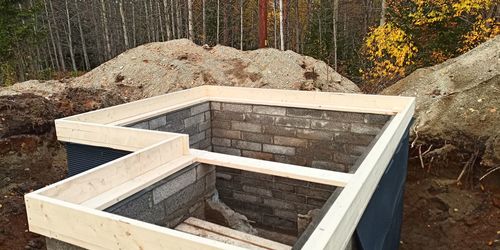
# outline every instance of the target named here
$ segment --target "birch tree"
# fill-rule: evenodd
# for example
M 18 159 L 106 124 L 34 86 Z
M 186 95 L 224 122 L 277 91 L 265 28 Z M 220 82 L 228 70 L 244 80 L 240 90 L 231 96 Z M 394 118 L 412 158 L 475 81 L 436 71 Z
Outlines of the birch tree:
M 193 20 L 193 11 L 192 0 L 189 0 L 187 1 L 188 5 L 188 24 L 189 38 L 190 40 L 194 40 Z

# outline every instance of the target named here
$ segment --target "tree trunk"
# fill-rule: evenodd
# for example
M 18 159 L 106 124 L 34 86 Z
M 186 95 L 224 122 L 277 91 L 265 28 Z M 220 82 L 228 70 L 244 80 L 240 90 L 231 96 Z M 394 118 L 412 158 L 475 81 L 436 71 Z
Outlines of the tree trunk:
M 167 35 L 167 40 L 171 40 L 172 38 L 170 18 L 170 15 L 168 13 L 168 7 L 167 0 L 163 0 L 164 13 L 165 19 L 165 27 Z
M 74 0 L 74 2 L 76 9 L 76 13 L 78 25 L 79 32 L 80 34 L 80 38 L 82 45 L 82 51 L 84 58 L 84 67 L 86 71 L 90 70 L 90 63 L 87 51 L 85 37 L 83 31 L 80 15 L 80 11 L 78 4 L 78 0 Z
M 174 4 L 174 0 L 170 0 L 170 7 L 171 13 L 170 11 L 171 17 L 170 21 L 171 19 L 172 33 L 172 37 L 174 38 L 178 38 L 178 34 L 176 32 L 176 27 L 177 27 L 175 22 L 176 18 L 175 20 Z
M 111 58 L 112 54 L 111 51 L 111 47 L 109 33 L 107 19 L 106 11 L 106 7 L 105 0 L 101 0 L 101 5 L 102 11 L 101 13 L 104 30 L 104 35 L 106 47 L 106 59 L 107 59 Z
M 386 0 L 382 0 L 381 3 L 381 7 L 380 22 L 380 26 L 381 26 L 385 25 L 386 21 L 386 8 L 387 8 L 386 4 Z
M 244 30 L 244 19 L 243 0 L 240 0 L 240 50 L 243 50 L 243 46 Z
M 177 26 L 177 30 L 178 38 L 179 38 L 183 37 L 182 30 L 184 29 L 181 29 L 182 27 L 181 12 L 179 0 L 177 0 L 176 5 L 176 10 Z
M 217 0 L 217 25 L 216 30 L 217 36 L 216 41 L 218 45 L 220 42 L 220 37 L 219 39 L 220 35 L 220 0 Z
M 49 34 L 52 46 L 53 52 L 54 52 L 55 64 L 57 66 L 57 70 L 61 72 L 61 68 L 58 57 L 56 45 L 52 29 L 51 20 L 50 16 L 49 15 L 47 4 L 47 2 L 48 1 L 44 0 L 45 13 L 47 18 L 47 22 L 49 30 Z M 50 55 L 50 50 L 49 53 Z
M 295 24 L 296 40 L 296 52 L 298 53 L 300 50 L 300 24 L 299 7 L 299 0 L 295 0 L 295 12 L 296 20 Z
M 273 17 L 274 35 L 273 37 L 274 41 L 274 48 L 278 48 L 277 28 L 277 18 L 276 14 L 277 6 L 277 0 L 273 0 Z
M 60 63 L 62 71 L 66 71 L 66 68 L 63 54 L 62 49 L 61 41 L 58 28 L 57 27 L 57 23 L 55 19 L 53 7 L 51 0 L 49 0 L 49 5 L 51 10 L 53 23 L 54 23 L 54 29 L 56 36 L 56 43 L 59 56 Z
M 259 48 L 263 48 L 267 46 L 267 0 L 259 0 Z
M 205 45 L 206 42 L 206 10 L 205 1 L 207 0 L 202 0 L 202 23 L 203 21 L 202 26 L 202 40 Z
M 124 10 L 123 7 L 123 0 L 119 0 L 119 8 L 121 20 L 122 27 L 123 33 L 123 37 L 126 50 L 130 48 L 129 45 L 127 29 L 126 23 Z
M 135 3 L 136 2 L 132 1 L 132 27 L 133 43 L 133 47 L 136 47 L 137 45 L 136 29 L 136 25 L 135 8 Z
M 72 37 L 72 33 L 70 17 L 69 12 L 68 0 L 65 0 L 65 9 L 66 17 L 68 28 L 68 33 L 67 31 L 68 39 L 68 44 L 70 52 L 70 56 L 72 65 L 72 69 L 73 71 L 77 71 L 73 47 Z
M 160 2 L 158 1 L 156 5 L 157 5 L 158 21 L 159 21 L 158 24 L 160 31 L 160 35 L 161 41 L 165 41 L 165 37 L 164 32 L 165 34 L 163 27 L 163 22 L 162 18 Z
M 279 0 L 280 6 L 280 48 L 283 52 L 284 48 L 284 17 L 283 0 Z
M 145 21 L 147 34 L 148 40 L 148 42 L 152 42 L 151 25 L 149 22 L 149 14 L 148 5 L 146 0 L 143 1 L 144 5 Z
M 194 41 L 194 37 L 193 22 L 192 4 L 192 0 L 189 0 L 187 1 L 188 5 L 188 23 L 189 39 L 193 41 Z
M 334 63 L 334 68 L 336 72 L 338 70 L 337 55 L 337 29 L 338 11 L 338 1 L 340 0 L 333 0 L 333 15 L 332 13 L 333 19 L 333 45 Z

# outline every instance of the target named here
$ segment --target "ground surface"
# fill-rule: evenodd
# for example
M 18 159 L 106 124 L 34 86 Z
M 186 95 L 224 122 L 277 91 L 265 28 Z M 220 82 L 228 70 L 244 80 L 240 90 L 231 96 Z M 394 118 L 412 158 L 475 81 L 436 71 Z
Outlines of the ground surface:
M 251 52 L 242 52 L 226 47 L 202 48 L 184 39 L 167 43 L 154 43 L 130 50 L 81 77 L 48 82 L 30 81 L 0 89 L 0 249 L 44 249 L 44 239 L 28 232 L 23 197 L 25 193 L 55 182 L 65 177 L 66 165 L 65 149 L 56 141 L 52 119 L 142 98 L 206 84 L 291 89 L 354 92 L 360 91 L 353 83 L 337 74 L 323 62 L 291 52 L 282 52 L 270 49 Z M 499 77 L 499 37 L 495 41 L 441 65 L 418 71 L 383 93 L 418 96 L 417 120 L 419 137 L 411 151 L 413 157 L 406 185 L 404 216 L 401 249 L 500 249 L 500 170 L 477 182 L 487 167 L 495 166 L 500 148 L 498 109 Z M 457 185 L 456 178 L 465 170 L 463 177 Z M 423 156 L 423 166 L 419 160 L 419 147 Z M 478 154 L 474 147 L 477 140 Z M 455 159 L 452 164 L 446 159 Z

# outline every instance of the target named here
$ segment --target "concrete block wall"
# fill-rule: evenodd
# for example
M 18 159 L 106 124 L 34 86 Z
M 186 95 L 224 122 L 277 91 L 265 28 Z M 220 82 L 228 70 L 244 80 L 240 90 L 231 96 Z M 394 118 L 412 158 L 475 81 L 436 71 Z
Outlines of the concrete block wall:
M 282 107 L 226 103 L 211 102 L 212 130 L 212 143 L 213 151 L 228 154 L 330 170 L 348 172 L 364 152 L 389 119 L 390 116 Z M 216 186 L 222 200 L 232 208 L 256 222 L 255 226 L 297 236 L 297 214 L 306 214 L 311 210 L 321 208 L 333 192 L 335 187 L 227 168 L 217 167 L 217 175 Z
M 169 227 L 174 227 L 181 222 L 191 216 L 204 219 L 205 199 L 212 197 L 215 192 L 215 167 L 203 164 L 196 163 L 148 187 L 120 202 L 104 210 L 112 213 L 154 224 Z
M 211 151 L 211 120 L 210 103 L 208 102 L 203 103 L 157 116 L 134 124 L 129 125 L 129 127 L 144 129 L 164 131 L 171 132 L 189 134 L 190 147 L 193 148 Z
M 189 134 L 191 147 L 216 152 L 330 170 L 348 172 L 364 152 L 391 116 L 332 111 L 328 111 L 283 107 L 215 102 L 207 102 L 146 120 L 132 125 L 138 128 Z M 297 234 L 297 214 L 304 214 L 313 209 L 321 208 L 333 191 L 334 187 L 279 177 L 220 167 L 217 167 L 216 187 L 223 202 L 255 222 L 255 226 L 295 235 Z
M 365 152 L 366 148 L 379 132 L 388 120 L 390 116 L 367 114 L 282 107 L 226 103 L 211 102 L 212 118 L 212 141 L 213 151 L 222 153 L 287 163 L 316 168 L 348 172 L 360 155 Z

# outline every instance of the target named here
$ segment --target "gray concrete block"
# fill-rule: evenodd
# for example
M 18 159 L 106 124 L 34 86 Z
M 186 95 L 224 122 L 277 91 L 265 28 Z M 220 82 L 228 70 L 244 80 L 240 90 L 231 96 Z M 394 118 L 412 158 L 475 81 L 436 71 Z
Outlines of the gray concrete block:
M 230 121 L 222 120 L 212 120 L 211 123 L 211 127 L 214 128 L 229 129 L 227 130 L 231 129 L 231 123 Z
M 213 146 L 213 151 L 219 153 L 228 154 L 230 155 L 241 156 L 241 150 L 239 149 L 225 147 L 217 146 Z
M 370 144 L 371 142 L 375 137 L 374 135 L 370 135 L 360 134 L 348 132 L 335 132 L 334 135 L 333 141 L 337 143 L 342 143 L 354 145 L 361 145 L 366 146 Z
M 315 189 L 308 187 L 296 187 L 296 190 L 297 194 L 300 194 L 305 196 L 314 198 L 319 199 L 323 199 L 325 200 L 329 198 L 332 193 L 331 191 L 316 189 Z
M 308 143 L 309 142 L 305 139 L 296 138 L 292 137 L 274 136 L 274 144 L 279 145 L 297 147 L 307 147 Z
M 185 127 L 190 127 L 196 125 L 198 125 L 204 122 L 205 120 L 204 114 L 199 114 L 192 116 L 185 119 L 184 118 L 184 123 Z
M 247 193 L 254 194 L 263 197 L 272 197 L 272 193 L 271 190 L 258 187 L 254 186 L 251 186 L 245 185 L 241 188 Z
M 296 128 L 288 127 L 276 126 L 268 125 L 264 125 L 263 128 L 263 133 L 265 134 L 274 135 L 285 136 L 294 137 L 296 134 Z
M 240 201 L 252 203 L 259 203 L 261 202 L 261 198 L 258 196 L 253 195 L 245 193 L 235 192 L 233 194 L 233 198 Z
M 212 136 L 215 137 L 231 139 L 240 139 L 241 132 L 240 131 L 232 130 L 221 129 L 217 128 L 213 128 L 212 131 Z
M 286 209 L 295 209 L 295 205 L 291 203 L 284 201 L 272 198 L 264 198 L 263 202 L 264 204 L 265 205 L 273 208 Z
M 251 142 L 238 140 L 232 140 L 232 147 L 240 149 L 243 149 L 255 151 L 261 151 L 262 149 L 262 144 L 258 143 Z
M 160 131 L 175 132 L 181 131 L 181 130 L 185 128 L 182 120 L 177 120 L 173 121 L 168 121 L 164 126 L 159 128 Z
M 311 120 L 311 128 L 314 129 L 322 130 L 335 131 L 349 131 L 350 127 L 350 123 L 339 122 L 337 121 L 317 120 Z
M 380 125 L 366 124 L 358 123 L 355 123 L 351 124 L 351 129 L 350 131 L 354 133 L 372 135 L 378 135 L 381 131 L 382 127 Z
M 365 114 L 364 117 L 364 123 L 373 124 L 379 124 L 383 125 L 389 120 L 391 116 L 387 115 L 371 114 Z
M 243 113 L 234 112 L 228 111 L 213 111 L 212 114 L 212 120 L 218 120 L 237 121 L 244 121 L 245 117 Z
M 270 106 L 257 106 L 257 105 L 253 107 L 253 111 L 254 113 L 270 115 L 274 115 L 285 116 L 286 114 L 286 108 L 282 107 Z
M 324 111 L 324 115 L 323 118 L 329 120 L 333 120 L 339 122 L 344 122 L 348 123 L 355 122 L 364 122 L 364 114 L 360 113 L 345 112 L 333 111 Z
M 232 130 L 236 130 L 250 132 L 255 132 L 260 133 L 262 130 L 262 128 L 260 124 L 249 123 L 237 121 L 233 121 L 232 120 L 231 125 Z
M 242 113 L 252 112 L 252 105 L 242 104 L 226 103 L 222 103 L 222 110 L 225 111 L 239 112 Z
M 206 134 L 204 131 L 193 135 L 191 135 L 189 137 L 189 143 L 192 144 L 197 143 L 205 139 L 206 138 L 205 135 Z
M 246 157 L 256 159 L 272 161 L 274 156 L 273 154 L 269 153 L 260 152 L 248 150 L 242 150 L 241 153 L 243 157 Z
M 323 117 L 324 112 L 321 110 L 316 110 L 297 108 L 286 108 L 287 112 L 286 115 L 289 116 L 297 117 L 310 118 L 314 118 L 319 119 Z
M 287 117 L 277 117 L 275 120 L 275 124 L 281 126 L 299 128 L 309 128 L 310 126 L 310 120 L 308 119 L 303 118 Z
M 294 210 L 288 210 L 278 209 L 274 209 L 274 215 L 278 217 L 290 220 L 297 220 L 298 216 L 297 212 Z
M 274 124 L 275 117 L 269 115 L 265 115 L 249 113 L 245 113 L 244 116 L 244 121 L 246 122 L 264 125 L 270 125 Z
M 314 168 L 327 170 L 344 172 L 347 170 L 345 165 L 340 163 L 333 162 L 327 161 L 312 161 L 311 167 Z
M 173 179 L 158 187 L 153 190 L 153 204 L 157 204 L 173 195 L 178 192 L 192 183 L 196 181 L 196 171 L 193 167 L 193 169 L 189 170 Z
M 288 192 L 277 190 L 272 190 L 272 193 L 273 197 L 283 201 L 299 203 L 305 203 L 306 201 L 306 196 L 292 192 Z
M 216 110 L 220 111 L 221 109 L 221 104 L 222 103 L 218 102 L 211 101 L 210 104 L 210 109 L 212 110 Z
M 205 121 L 200 123 L 199 125 L 198 123 L 198 128 L 200 132 L 203 131 L 208 130 L 206 129 L 210 129 L 211 125 L 211 124 L 210 120 L 205 120 Z
M 168 113 L 167 115 L 166 113 L 166 118 L 167 122 L 170 121 L 176 121 L 183 120 L 191 116 L 191 112 L 189 108 L 185 108 L 187 109 L 184 109 Z
M 164 116 L 160 116 L 149 120 L 149 128 L 152 130 L 157 130 L 157 129 L 166 125 L 166 117 Z
M 291 155 L 295 155 L 295 148 L 291 147 L 281 146 L 277 145 L 263 144 L 263 152 L 274 153 L 272 154 Z
M 212 144 L 215 146 L 219 146 L 230 147 L 231 145 L 231 140 L 229 139 L 216 137 L 212 137 Z
M 138 123 L 137 123 L 130 126 L 130 127 L 134 128 L 143 129 L 149 129 L 149 122 L 147 121 L 143 121 Z
M 204 102 L 206 103 L 199 104 L 190 108 L 190 112 L 191 116 L 193 116 L 200 113 L 203 113 L 210 110 L 210 103 L 208 102 Z
M 242 132 L 241 135 L 242 140 L 254 142 L 264 143 L 271 144 L 273 143 L 273 137 L 274 136 L 265 134 L 248 132 Z
M 333 139 L 334 135 L 330 132 L 316 130 L 306 129 L 300 129 L 298 130 L 297 131 L 297 137 L 300 138 L 310 139 L 315 140 L 319 140 L 330 141 Z

